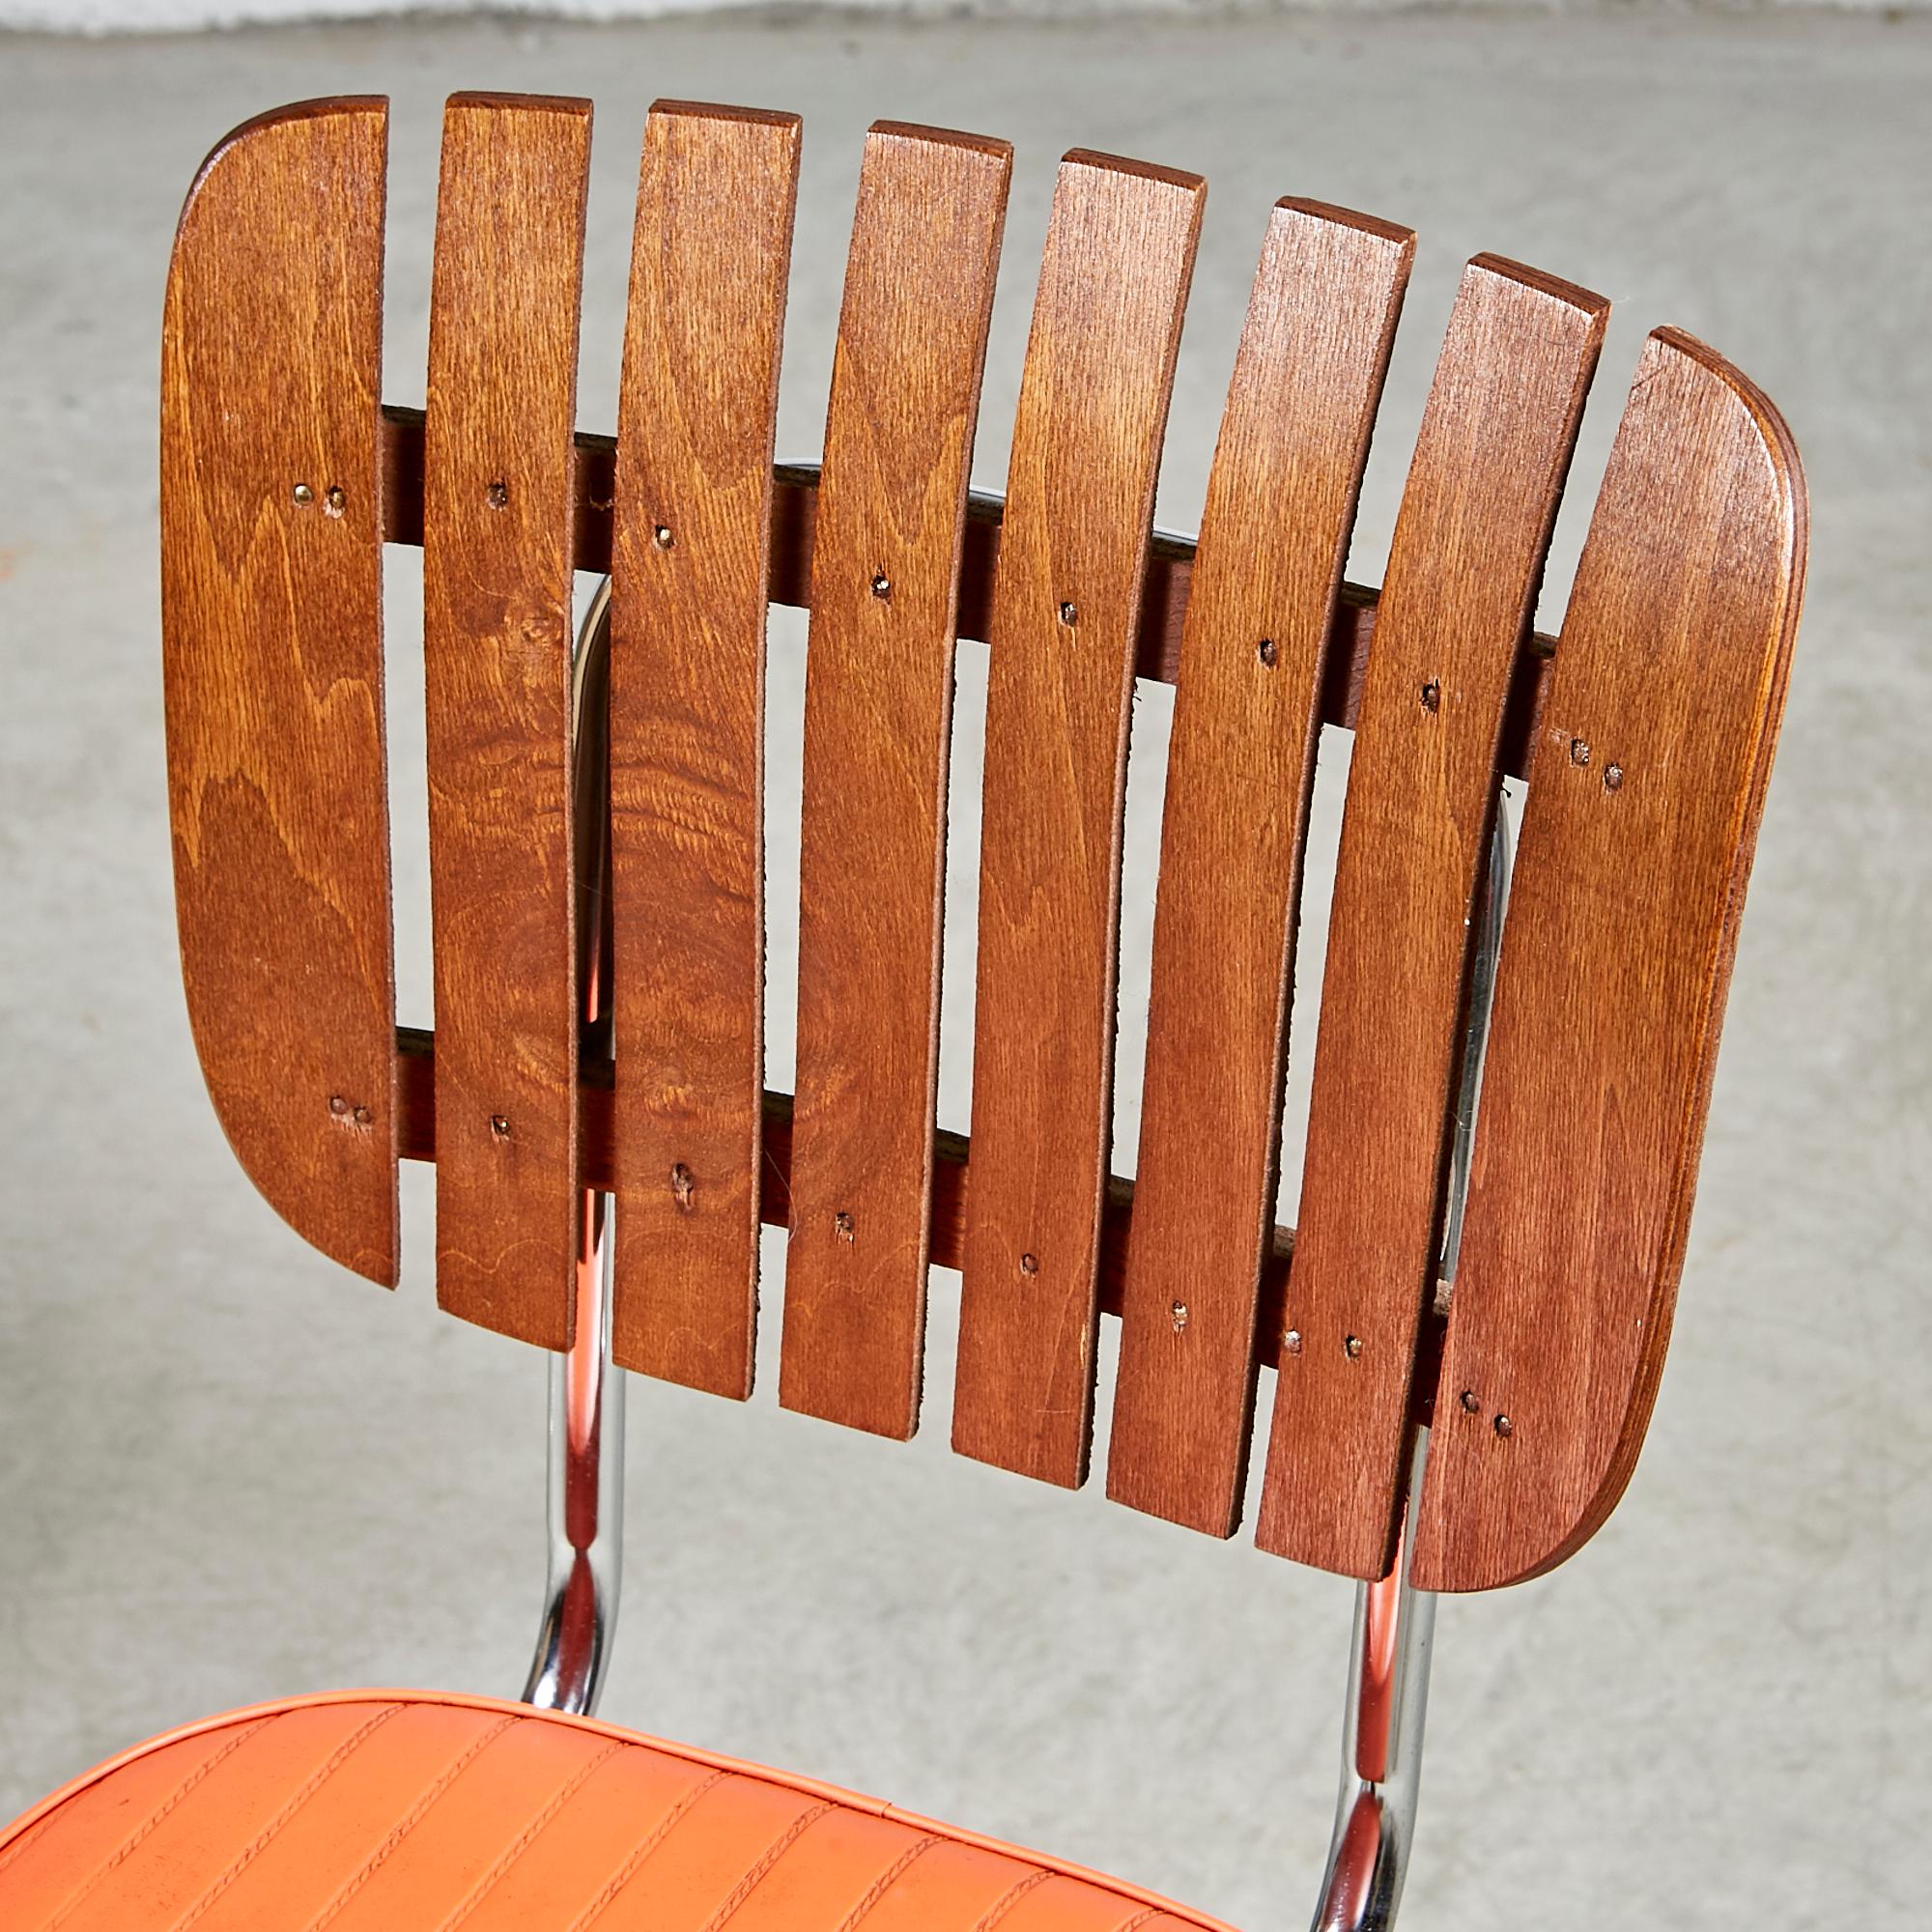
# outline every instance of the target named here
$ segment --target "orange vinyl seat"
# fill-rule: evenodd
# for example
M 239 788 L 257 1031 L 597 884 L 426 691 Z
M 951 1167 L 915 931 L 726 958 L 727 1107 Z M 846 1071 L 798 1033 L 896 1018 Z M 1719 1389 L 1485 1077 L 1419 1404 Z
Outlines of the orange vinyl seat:
M 524 1704 L 435 1692 L 362 1691 L 298 1698 L 226 1715 L 161 1736 L 94 1769 L 25 1815 L 0 1840 L 0 1923 L 10 1932 L 701 1932 L 729 1923 L 733 1932 L 1160 1932 L 1219 1922 L 1095 1875 L 900 1811 L 878 1800 Z

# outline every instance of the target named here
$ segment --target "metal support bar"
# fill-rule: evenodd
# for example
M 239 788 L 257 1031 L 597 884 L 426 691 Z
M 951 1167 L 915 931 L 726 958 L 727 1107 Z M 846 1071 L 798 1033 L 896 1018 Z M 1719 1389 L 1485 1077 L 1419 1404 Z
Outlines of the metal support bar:
M 1413 1509 L 1420 1492 L 1430 1432 L 1415 1430 L 1395 1557 L 1387 1577 L 1359 1586 L 1344 1729 L 1343 1771 L 1334 1831 L 1311 1932 L 1383 1932 L 1395 1922 L 1414 1834 L 1435 1607 L 1435 1595 L 1409 1585 Z M 1465 1206 L 1480 1086 L 1510 881 L 1513 842 L 1507 800 L 1499 797 L 1481 903 L 1448 1176 L 1440 1284 L 1453 1283 Z

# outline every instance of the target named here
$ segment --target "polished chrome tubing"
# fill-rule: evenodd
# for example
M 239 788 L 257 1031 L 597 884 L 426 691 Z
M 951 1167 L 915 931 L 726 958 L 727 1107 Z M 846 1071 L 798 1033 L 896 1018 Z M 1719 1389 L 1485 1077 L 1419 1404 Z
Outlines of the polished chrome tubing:
M 615 1625 L 621 1570 L 624 1456 L 624 1377 L 610 1361 L 611 1205 L 608 1197 L 587 1189 L 582 1198 L 573 1347 L 552 1357 L 549 1381 L 548 1564 L 543 1616 L 523 1701 L 540 1708 L 583 1715 L 594 1712 Z M 579 976 L 585 1020 L 583 1056 L 610 1053 L 609 1005 L 608 691 L 608 580 L 595 595 L 581 629 L 574 668 L 574 799 L 578 862 Z
M 1410 1457 L 1396 1552 L 1388 1574 L 1378 1582 L 1359 1585 L 1344 1730 L 1343 1768 L 1336 1822 L 1311 1932 L 1381 1932 L 1393 1925 L 1404 1885 L 1416 1819 L 1435 1605 L 1434 1594 L 1413 1590 L 1409 1581 L 1413 1506 L 1421 1488 L 1430 1432 L 1418 1428 Z M 1481 1080 L 1513 856 L 1507 799 L 1498 802 L 1478 922 L 1448 1179 L 1440 1282 L 1452 1283 L 1461 1240 Z

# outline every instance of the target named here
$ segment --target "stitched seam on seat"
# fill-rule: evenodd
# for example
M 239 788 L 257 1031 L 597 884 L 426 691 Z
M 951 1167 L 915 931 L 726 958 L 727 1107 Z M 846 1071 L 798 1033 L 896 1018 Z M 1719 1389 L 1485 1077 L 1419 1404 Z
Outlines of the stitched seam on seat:
M 0 1872 L 2 1872 L 32 1844 L 38 1841 L 61 1815 L 62 1807 L 44 1815 L 20 1834 L 0 1853 Z
M 1163 1916 L 1162 1909 L 1157 1907 L 1146 1907 L 1123 1922 L 1120 1927 L 1116 1928 L 1116 1932 L 1136 1932 L 1157 1918 Z
M 735 1914 L 761 1881 L 812 1824 L 835 1807 L 828 1802 L 822 1802 L 801 1813 L 766 1850 L 706 1924 L 703 1932 L 717 1932 Z
M 602 1764 L 625 1747 L 613 1739 L 575 1771 L 544 1807 L 438 1928 L 438 1932 L 451 1932 L 473 1912 L 487 1894 Z
M 597 1898 L 566 1928 L 566 1932 L 583 1932 L 608 1907 L 677 1823 L 702 1796 L 732 1774 L 718 1768 L 707 1777 L 687 1791 L 672 1806 L 652 1832 L 633 1852 Z
M 1045 1868 L 1036 1868 L 1016 1882 L 981 1918 L 975 1928 L 975 1932 L 991 1932 L 1030 1891 L 1055 1874 Z
M 927 1834 L 915 1842 L 881 1875 L 840 1924 L 838 1932 L 851 1932 L 916 1861 L 940 1840 L 937 1834 Z
M 490 1744 L 520 1720 L 514 1716 L 504 1716 L 473 1739 L 444 1770 L 360 1867 L 338 1889 L 305 1930 L 319 1932 L 341 1912 L 458 1777 Z
M 273 1719 L 264 1719 L 238 1730 L 223 1746 L 207 1758 L 91 1876 L 47 1923 L 46 1932 L 52 1932 L 75 1911 L 98 1883 L 125 1861 L 212 1771 Z
M 327 1761 L 288 1801 L 257 1836 L 175 1924 L 171 1932 L 185 1932 L 251 1863 L 297 1812 L 371 1735 L 406 1708 L 394 1703 L 377 1713 L 335 1748 Z

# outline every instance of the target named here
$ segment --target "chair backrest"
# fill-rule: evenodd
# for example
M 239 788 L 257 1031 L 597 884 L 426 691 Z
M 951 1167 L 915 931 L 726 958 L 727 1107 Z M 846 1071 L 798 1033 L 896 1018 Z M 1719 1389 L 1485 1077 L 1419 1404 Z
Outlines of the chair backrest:
M 821 469 L 774 470 L 772 438 L 800 138 L 795 117 L 662 102 L 646 123 L 615 441 L 576 433 L 574 394 L 590 111 L 582 101 L 462 95 L 445 116 L 425 412 L 384 408 L 380 364 L 386 106 L 376 99 L 305 103 L 248 124 L 215 150 L 187 199 L 168 282 L 162 424 L 164 643 L 180 930 L 190 1018 L 214 1106 L 247 1173 L 308 1241 L 377 1282 L 396 1281 L 398 1157 L 437 1161 L 437 1293 L 451 1313 L 553 1350 L 570 1344 L 582 1188 L 616 1196 L 615 1358 L 626 1366 L 738 1399 L 751 1391 L 759 1222 L 789 1224 L 780 1401 L 894 1438 L 917 1425 L 928 1265 L 963 1270 L 952 1435 L 961 1452 L 1066 1487 L 1087 1477 L 1100 1314 L 1122 1319 L 1106 1488 L 1120 1501 L 1222 1537 L 1238 1523 L 1260 1367 L 1276 1372 L 1257 1537 L 1270 1550 L 1370 1579 L 1388 1568 L 1412 1431 L 1435 1424 L 1415 1526 L 1414 1581 L 1458 1590 L 1506 1583 L 1560 1561 L 1602 1522 L 1630 1474 L 1664 1355 L 1735 931 L 1778 722 L 1804 566 L 1804 490 L 1788 433 L 1760 392 L 1694 339 L 1663 328 L 1644 345 L 1558 641 L 1531 635 L 1535 592 L 1608 307 L 1592 294 L 1487 255 L 1463 273 L 1378 595 L 1342 582 L 1353 510 L 1414 242 L 1406 230 L 1303 200 L 1270 215 L 1196 545 L 1151 534 L 1153 489 L 1205 190 L 1197 177 L 1077 151 L 1060 165 L 1003 501 L 969 497 L 968 473 L 1011 156 L 1003 142 L 882 123 L 866 143 Z M 384 731 L 381 563 L 385 542 L 423 547 L 436 1032 L 396 1028 Z M 809 606 L 796 1096 L 763 1090 L 763 686 L 767 602 Z M 953 645 L 962 635 L 989 643 L 971 1138 L 935 1130 L 940 937 Z M 1133 1184 L 1109 1177 L 1122 802 L 1135 679 L 1174 682 L 1140 1142 Z M 1289 1004 L 1314 749 L 1322 724 L 1354 729 L 1295 1231 L 1274 1219 Z M 583 1042 L 586 902 L 602 865 L 572 800 L 572 570 L 611 574 L 608 718 L 611 1044 Z M 1438 1276 L 1475 910 L 1503 777 L 1528 781 L 1453 1293 Z

